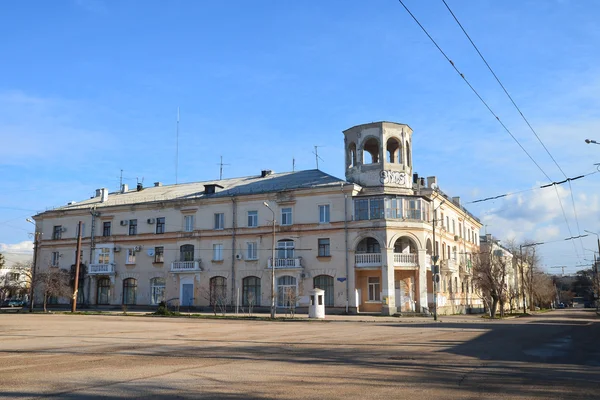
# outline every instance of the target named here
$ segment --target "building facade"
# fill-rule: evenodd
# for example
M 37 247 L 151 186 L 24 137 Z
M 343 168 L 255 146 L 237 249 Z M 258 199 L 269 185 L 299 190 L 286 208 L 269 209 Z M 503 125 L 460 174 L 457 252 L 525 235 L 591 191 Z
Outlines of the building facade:
M 78 221 L 83 222 L 81 262 L 86 265 L 81 301 L 92 306 L 156 305 L 162 301 L 174 301 L 183 306 L 201 308 L 222 304 L 262 307 L 270 307 L 272 272 L 275 276 L 276 306 L 302 305 L 309 290 L 316 288 L 324 289 L 327 312 L 369 312 L 385 314 L 427 312 L 433 308 L 432 254 L 439 254 L 441 280 L 438 307 L 438 313 L 454 313 L 480 307 L 480 299 L 473 295 L 469 257 L 479 251 L 480 222 L 460 205 L 460 199 L 447 197 L 439 188 L 435 177 L 419 178 L 412 170 L 412 131 L 408 125 L 386 122 L 355 126 L 344 132 L 346 179 L 342 180 L 317 170 L 277 173 L 262 171 L 260 175 L 206 182 L 173 185 L 129 188 L 124 184 L 119 192 L 109 193 L 107 189 L 98 189 L 92 198 L 35 215 L 37 231 L 42 234 L 37 257 L 38 269 L 57 268 L 68 269 L 74 264 Z

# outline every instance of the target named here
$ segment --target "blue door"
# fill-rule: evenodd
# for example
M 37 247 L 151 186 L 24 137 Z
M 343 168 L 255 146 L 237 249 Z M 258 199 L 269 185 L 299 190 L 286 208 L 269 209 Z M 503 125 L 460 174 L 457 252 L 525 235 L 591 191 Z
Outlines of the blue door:
M 181 301 L 181 305 L 184 306 L 189 306 L 193 305 L 193 284 L 183 284 L 182 286 Z

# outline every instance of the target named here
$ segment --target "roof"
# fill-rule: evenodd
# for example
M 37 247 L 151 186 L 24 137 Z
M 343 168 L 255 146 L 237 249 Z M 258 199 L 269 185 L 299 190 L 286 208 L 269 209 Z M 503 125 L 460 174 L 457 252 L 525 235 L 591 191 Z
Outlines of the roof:
M 118 192 L 111 192 L 105 202 L 101 202 L 101 196 L 95 197 L 68 205 L 54 208 L 47 211 L 68 210 L 87 208 L 94 206 L 98 207 L 106 207 L 123 205 L 149 203 L 159 201 L 226 197 L 279 192 L 287 190 L 333 187 L 337 187 L 348 182 L 315 169 L 301 171 L 278 173 L 273 173 L 264 177 L 254 176 L 199 182 L 147 187 L 139 191 L 135 188 L 124 193 Z M 206 185 L 216 185 L 222 189 L 212 194 L 205 194 Z

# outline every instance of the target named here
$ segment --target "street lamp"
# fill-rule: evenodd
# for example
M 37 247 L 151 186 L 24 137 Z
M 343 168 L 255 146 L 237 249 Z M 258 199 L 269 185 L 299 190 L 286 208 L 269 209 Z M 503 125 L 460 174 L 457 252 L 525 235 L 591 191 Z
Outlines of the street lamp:
M 599 281 L 600 277 L 598 273 L 598 261 L 594 255 L 595 259 L 593 268 L 593 272 L 595 277 L 597 289 L 596 287 L 596 309 L 598 312 L 598 310 L 600 306 L 600 283 Z M 600 235 L 597 233 L 585 230 L 584 229 L 585 232 L 596 235 L 597 236 L 597 240 L 599 255 L 600 257 Z
M 275 243 L 275 213 L 273 209 L 269 205 L 266 201 L 262 203 L 266 207 L 271 211 L 273 215 L 272 226 L 272 247 L 271 270 L 271 318 L 275 318 L 276 314 L 275 299 Z
M 437 210 L 446 202 L 443 200 L 438 206 L 434 208 L 433 215 L 433 255 L 432 259 L 433 263 L 432 268 L 433 290 L 434 316 L 434 321 L 437 321 L 437 295 L 439 280 L 439 268 L 437 264 L 439 257 L 437 253 L 437 248 L 435 239 L 435 235 L 437 219 Z
M 600 143 L 598 143 L 596 140 L 586 139 L 585 138 L 585 142 L 588 144 L 598 144 L 600 145 Z
M 37 254 L 37 249 L 39 244 L 38 241 L 38 237 L 41 233 L 36 230 L 34 232 L 34 250 L 33 259 L 32 272 L 30 286 L 30 296 L 29 311 L 33 313 L 34 303 L 34 288 L 36 281 L 36 276 Z M 34 225 L 36 225 L 34 221 L 27 217 L 26 221 Z

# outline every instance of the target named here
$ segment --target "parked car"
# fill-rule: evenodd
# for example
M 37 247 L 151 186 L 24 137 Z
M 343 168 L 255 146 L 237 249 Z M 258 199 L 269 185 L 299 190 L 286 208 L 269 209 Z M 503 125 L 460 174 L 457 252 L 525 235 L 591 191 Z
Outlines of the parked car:
M 558 303 L 558 307 L 559 309 L 563 309 L 565 308 L 565 304 L 564 303 L 560 303 L 559 305 Z
M 593 308 L 593 302 L 589 301 L 586 301 L 584 304 L 584 308 Z
M 11 299 L 10 301 L 9 299 L 8 306 L 11 307 L 22 307 L 26 306 L 26 302 L 24 300 L 20 299 Z

